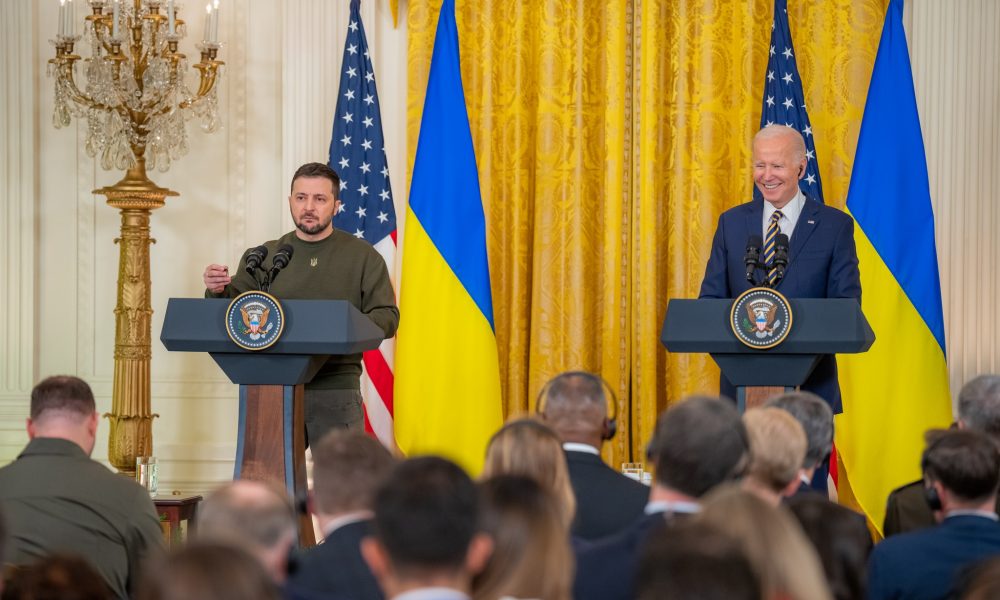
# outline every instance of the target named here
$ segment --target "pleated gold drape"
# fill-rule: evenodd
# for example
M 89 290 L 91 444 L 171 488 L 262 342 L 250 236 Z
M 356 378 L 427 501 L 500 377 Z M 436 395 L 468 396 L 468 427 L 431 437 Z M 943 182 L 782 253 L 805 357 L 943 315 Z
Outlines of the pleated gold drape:
M 532 411 L 536 393 L 550 376 L 571 368 L 600 372 L 618 395 L 619 434 L 608 454 L 613 463 L 640 457 L 660 411 L 686 394 L 717 391 L 718 371 L 708 356 L 667 354 L 658 341 L 667 299 L 696 296 L 719 213 L 751 197 L 749 140 L 758 126 L 773 1 L 699 0 L 483 0 L 459 2 L 457 8 L 464 85 L 485 208 L 496 329 L 506 416 Z M 828 203 L 843 207 L 864 102 L 887 0 L 789 0 L 789 16 Z M 440 0 L 413 0 L 409 3 L 408 130 L 410 166 L 414 155 Z

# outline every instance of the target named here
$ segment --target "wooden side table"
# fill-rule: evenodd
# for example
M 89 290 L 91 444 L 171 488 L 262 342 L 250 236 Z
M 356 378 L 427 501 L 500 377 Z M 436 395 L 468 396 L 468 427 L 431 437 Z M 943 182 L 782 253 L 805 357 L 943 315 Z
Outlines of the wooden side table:
M 152 498 L 162 525 L 166 544 L 168 548 L 172 547 L 176 544 L 181 544 L 194 529 L 194 521 L 199 503 L 203 499 L 201 495 L 167 495 L 163 496 L 157 495 Z

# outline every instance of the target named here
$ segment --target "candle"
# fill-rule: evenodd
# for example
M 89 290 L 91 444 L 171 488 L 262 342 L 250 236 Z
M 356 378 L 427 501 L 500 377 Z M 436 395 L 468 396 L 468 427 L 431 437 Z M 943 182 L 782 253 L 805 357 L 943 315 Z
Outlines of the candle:
M 205 26 L 203 40 L 206 42 L 212 41 L 210 40 L 211 34 L 211 19 L 212 7 L 210 3 L 206 5 L 206 9 Z
M 115 0 L 113 6 L 113 27 L 112 38 L 116 40 L 120 39 L 119 36 L 120 31 L 119 18 L 120 2 L 119 0 Z
M 212 17 L 212 42 L 218 42 L 218 20 L 219 4 L 219 0 L 214 0 L 214 3 Z
M 167 10 L 168 14 L 168 31 L 170 35 L 175 35 L 175 17 L 174 0 L 168 0 Z
M 67 0 L 66 4 L 67 34 L 71 37 L 75 35 L 74 11 L 73 9 L 72 0 Z
M 66 35 L 65 29 L 66 19 L 66 13 L 65 0 L 60 0 L 59 15 L 58 36 L 62 37 Z

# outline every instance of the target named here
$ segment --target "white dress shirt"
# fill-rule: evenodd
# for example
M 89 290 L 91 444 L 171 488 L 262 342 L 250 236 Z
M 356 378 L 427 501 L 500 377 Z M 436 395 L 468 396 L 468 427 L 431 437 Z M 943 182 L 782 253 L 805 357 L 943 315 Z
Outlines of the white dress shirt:
M 805 203 L 805 196 L 798 187 L 796 194 L 781 210 L 782 216 L 778 223 L 780 232 L 786 235 L 791 239 L 794 230 Z M 764 204 L 762 226 L 762 239 L 766 239 L 768 225 L 772 215 L 777 209 L 771 204 L 765 200 Z

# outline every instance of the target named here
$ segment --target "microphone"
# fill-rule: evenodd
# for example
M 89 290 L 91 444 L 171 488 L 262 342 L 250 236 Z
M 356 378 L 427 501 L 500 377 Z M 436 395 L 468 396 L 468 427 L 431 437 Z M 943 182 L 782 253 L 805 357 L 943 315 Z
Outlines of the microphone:
M 286 244 L 278 248 L 272 260 L 272 267 L 271 272 L 274 276 L 281 270 L 287 266 L 291 259 L 295 249 L 290 245 Z
M 785 272 L 789 259 L 789 239 L 786 234 L 780 233 L 775 236 L 775 249 L 773 263 L 776 273 L 776 283 L 784 277 Z
M 253 276 L 255 275 L 255 271 L 260 268 L 261 265 L 268 254 L 268 250 L 263 244 L 250 250 L 250 251 L 246 259 L 246 264 L 245 268 L 246 272 Z
M 759 235 L 750 235 L 747 242 L 746 253 L 744 257 L 744 263 L 746 267 L 746 279 L 753 285 L 757 285 L 754 279 L 754 272 L 759 267 L 760 255 L 762 243 L 762 237 Z

